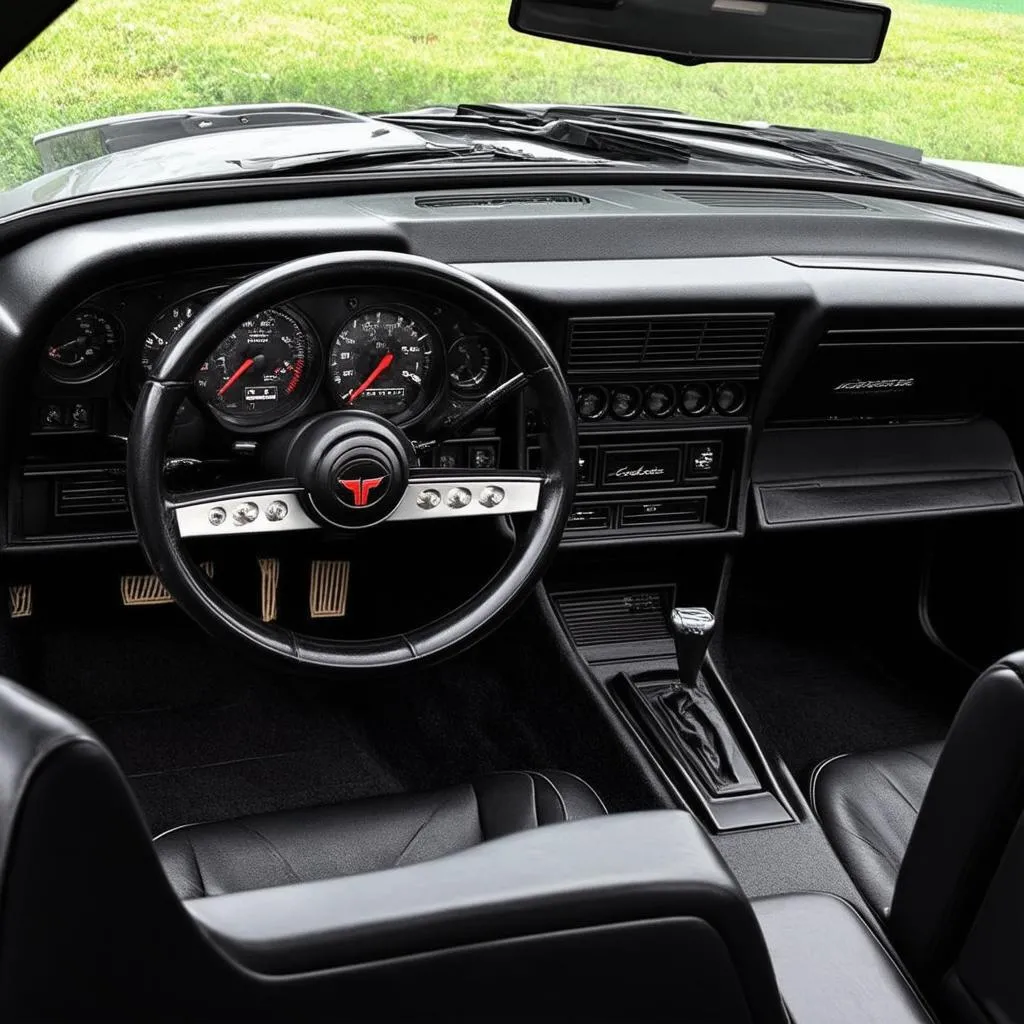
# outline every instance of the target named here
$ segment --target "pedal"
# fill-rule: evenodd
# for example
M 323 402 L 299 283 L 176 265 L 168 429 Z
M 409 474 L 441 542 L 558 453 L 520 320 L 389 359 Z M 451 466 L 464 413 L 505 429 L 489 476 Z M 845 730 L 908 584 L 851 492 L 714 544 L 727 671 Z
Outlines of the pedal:
M 160 579 L 154 574 L 123 575 L 120 582 L 122 603 L 126 607 L 140 607 L 164 605 L 174 603 L 174 600 Z M 201 567 L 208 577 L 212 579 L 214 574 L 214 566 L 212 562 L 203 562 Z
M 276 558 L 258 559 L 261 576 L 261 614 L 263 622 L 269 622 L 276 621 L 278 614 L 278 591 L 280 576 L 280 561 Z
M 311 618 L 316 619 L 344 617 L 346 611 L 350 564 L 346 561 L 315 560 L 311 564 L 309 599 L 309 612 Z
M 32 584 L 9 585 L 9 610 L 11 619 L 28 617 L 32 615 L 33 609 L 33 595 Z

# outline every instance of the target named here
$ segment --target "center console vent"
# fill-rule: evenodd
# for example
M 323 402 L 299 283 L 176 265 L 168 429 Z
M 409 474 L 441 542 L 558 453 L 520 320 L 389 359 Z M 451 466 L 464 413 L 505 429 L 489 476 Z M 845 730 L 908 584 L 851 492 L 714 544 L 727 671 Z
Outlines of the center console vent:
M 60 516 L 88 516 L 106 513 L 124 513 L 128 511 L 128 500 L 124 480 L 114 480 L 98 477 L 57 479 L 55 486 L 55 515 Z
M 654 641 L 670 641 L 667 620 L 671 597 L 671 587 L 644 590 L 598 591 L 554 595 L 554 601 L 564 625 L 575 644 L 580 647 L 615 644 L 639 644 Z
M 848 199 L 826 193 L 740 188 L 733 189 L 715 188 L 664 189 L 668 195 L 702 206 L 716 208 L 776 210 L 806 210 L 823 211 L 868 209 L 865 205 Z
M 554 204 L 566 206 L 586 206 L 591 201 L 585 196 L 568 192 L 524 192 L 522 193 L 498 193 L 424 196 L 416 198 L 415 203 L 417 207 L 429 209 L 482 208 L 506 207 L 512 205 L 539 205 Z
M 771 330 L 773 317 L 769 314 L 749 314 L 713 315 L 667 315 L 644 317 L 575 318 L 569 322 L 567 367 L 570 373 L 594 375 L 619 372 L 634 373 L 639 370 L 684 371 L 693 368 L 759 369 L 763 361 Z

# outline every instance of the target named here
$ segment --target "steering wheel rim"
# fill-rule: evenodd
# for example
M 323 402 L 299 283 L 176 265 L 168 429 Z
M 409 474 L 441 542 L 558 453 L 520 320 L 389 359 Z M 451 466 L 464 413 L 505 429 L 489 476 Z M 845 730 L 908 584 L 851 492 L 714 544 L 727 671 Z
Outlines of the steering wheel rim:
M 574 403 L 557 362 L 537 328 L 513 303 L 476 277 L 433 260 L 407 254 L 363 251 L 325 254 L 299 259 L 268 269 L 229 288 L 199 313 L 170 347 L 142 389 L 131 424 L 127 456 L 129 498 L 140 541 L 152 567 L 179 605 L 210 634 L 266 654 L 293 670 L 362 672 L 432 663 L 452 655 L 483 638 L 533 591 L 555 552 L 571 508 L 576 480 L 576 423 Z M 299 295 L 327 288 L 368 282 L 424 292 L 460 306 L 499 335 L 536 392 L 545 416 L 546 433 L 540 439 L 543 476 L 535 512 L 506 563 L 478 593 L 445 616 L 411 632 L 358 642 L 326 640 L 261 621 L 219 593 L 185 549 L 173 501 L 165 486 L 163 470 L 166 448 L 176 412 L 192 388 L 192 381 L 203 360 L 237 325 L 258 312 Z

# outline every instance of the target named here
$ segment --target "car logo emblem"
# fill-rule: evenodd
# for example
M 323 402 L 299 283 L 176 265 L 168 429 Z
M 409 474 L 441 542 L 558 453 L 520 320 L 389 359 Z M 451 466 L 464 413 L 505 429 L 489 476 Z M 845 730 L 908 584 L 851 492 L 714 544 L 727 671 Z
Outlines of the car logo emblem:
M 356 507 L 367 507 L 370 503 L 370 495 L 386 481 L 387 477 L 381 476 L 380 477 L 345 479 L 347 478 L 339 478 L 338 482 L 343 489 L 351 494 L 352 499 L 351 503 Z

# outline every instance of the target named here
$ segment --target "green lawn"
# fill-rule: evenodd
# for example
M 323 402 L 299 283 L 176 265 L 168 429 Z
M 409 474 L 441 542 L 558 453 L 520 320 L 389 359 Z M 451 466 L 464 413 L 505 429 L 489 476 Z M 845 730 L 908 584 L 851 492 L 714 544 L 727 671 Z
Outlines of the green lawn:
M 658 60 L 530 39 L 507 28 L 507 3 L 500 0 L 81 0 L 57 23 L 0 74 L 0 186 L 8 187 L 39 173 L 30 138 L 37 132 L 82 120 L 139 110 L 246 101 L 313 101 L 364 111 L 463 101 L 631 102 L 671 106 L 710 118 L 767 120 L 878 135 L 921 147 L 935 156 L 1024 164 L 1024 16 L 949 6 L 947 0 L 918 3 L 893 0 L 894 15 L 885 53 L 877 65 L 836 67 L 712 65 L 689 70 Z M 980 7 L 1024 12 L 1024 0 L 962 0 Z

